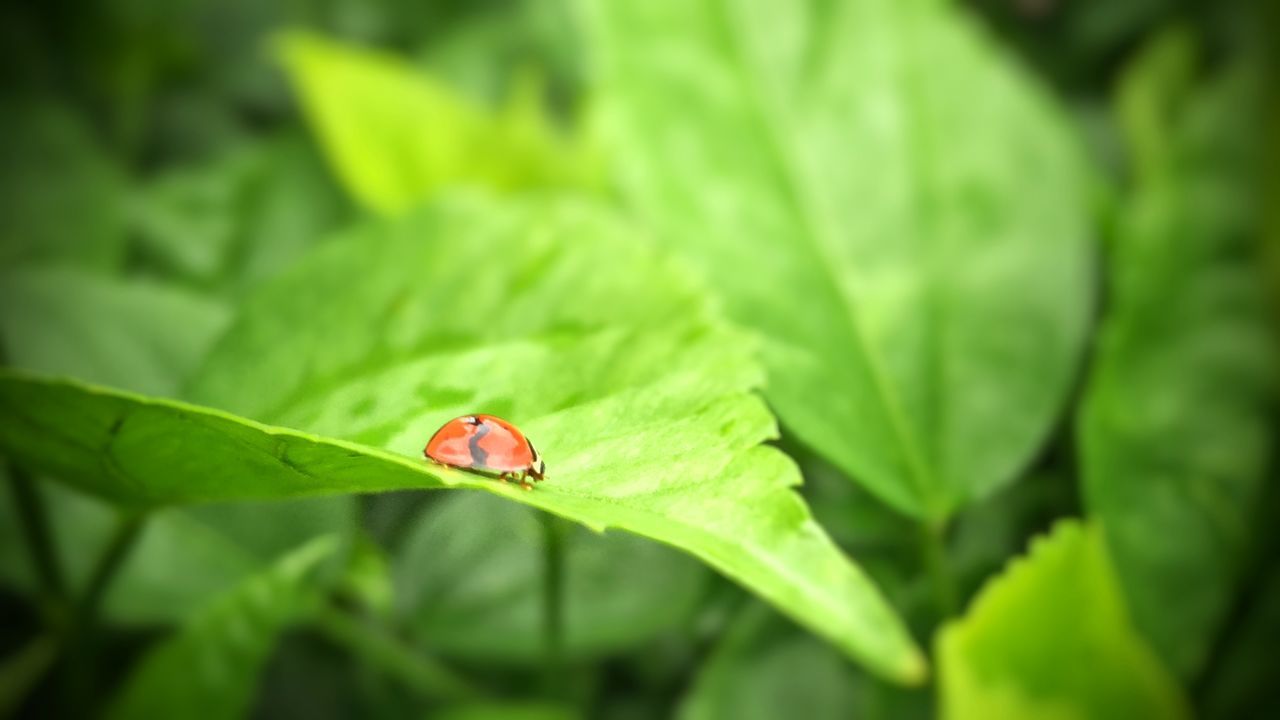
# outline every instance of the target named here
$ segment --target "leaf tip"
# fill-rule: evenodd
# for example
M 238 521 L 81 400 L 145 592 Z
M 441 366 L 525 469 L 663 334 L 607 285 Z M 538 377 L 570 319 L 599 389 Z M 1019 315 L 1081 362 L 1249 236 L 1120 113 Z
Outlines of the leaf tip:
M 905 685 L 915 687 L 923 686 L 928 680 L 930 675 L 928 662 L 921 651 L 913 645 L 910 650 L 899 663 L 895 671 L 898 679 Z

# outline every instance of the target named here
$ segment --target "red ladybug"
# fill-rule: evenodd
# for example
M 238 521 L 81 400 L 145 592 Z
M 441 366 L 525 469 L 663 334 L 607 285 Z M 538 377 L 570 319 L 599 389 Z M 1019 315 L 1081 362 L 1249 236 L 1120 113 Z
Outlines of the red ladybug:
M 534 446 L 517 427 L 502 419 L 491 415 L 478 414 L 459 417 L 449 421 L 432 436 L 424 450 L 425 457 L 437 464 L 487 473 L 497 473 L 500 480 L 518 480 L 524 489 L 531 490 L 533 486 L 526 478 L 542 481 L 545 476 L 545 465 Z

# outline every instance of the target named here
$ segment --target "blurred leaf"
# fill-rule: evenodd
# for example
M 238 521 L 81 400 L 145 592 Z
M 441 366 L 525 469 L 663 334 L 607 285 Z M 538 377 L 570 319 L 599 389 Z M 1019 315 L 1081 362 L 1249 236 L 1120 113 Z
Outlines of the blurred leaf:
M 457 656 L 510 661 L 541 661 L 546 656 L 542 601 L 544 531 L 535 511 L 479 493 L 465 493 L 447 499 L 422 516 L 396 555 L 396 599 L 407 622 L 432 650 Z M 667 548 L 629 534 L 615 533 L 596 534 L 578 527 L 565 540 L 565 652 L 571 657 L 587 657 L 627 649 L 689 619 L 707 585 L 703 567 Z
M 8 363 L 54 375 L 66 375 L 149 394 L 172 395 L 202 361 L 206 352 L 231 319 L 229 309 L 215 300 L 170 285 L 149 280 L 116 278 L 77 268 L 32 267 L 0 273 L 0 330 Z
M 320 598 L 307 579 L 316 566 L 336 549 L 332 538 L 320 538 L 289 554 L 267 571 L 250 578 L 231 591 L 219 597 L 172 636 L 150 651 L 135 669 L 107 714 L 112 718 L 242 718 L 249 707 L 260 671 L 282 631 L 308 614 Z
M 353 525 L 352 504 L 341 498 L 313 498 L 264 505 L 226 504 L 187 508 L 169 508 L 151 514 L 143 533 L 122 563 L 104 600 L 103 614 L 113 622 L 136 625 L 180 622 L 216 595 L 227 590 L 248 575 L 269 566 L 280 555 L 319 535 L 347 532 Z M 50 512 L 50 524 L 59 560 L 73 592 L 83 590 L 90 578 L 98 549 L 106 546 L 119 519 L 115 509 L 99 500 L 52 483 L 37 488 Z M 23 543 L 9 492 L 0 493 L 0 577 L 10 586 L 33 595 L 37 587 Z
M 1135 192 L 1120 223 L 1112 255 L 1112 292 L 1095 365 L 1079 421 L 1087 506 L 1102 523 L 1137 625 L 1176 672 L 1188 678 L 1198 672 L 1231 599 L 1274 435 L 1268 418 L 1276 355 L 1268 330 L 1267 299 L 1257 261 L 1257 203 L 1251 78 L 1238 73 L 1224 78 L 1169 119 L 1171 101 L 1153 90 L 1172 85 L 1163 75 L 1183 72 L 1178 36 L 1165 36 L 1127 79 L 1121 106 L 1139 152 Z
M 500 204 L 474 201 L 450 204 L 390 222 L 370 225 L 331 243 L 247 303 L 240 319 L 215 352 L 191 395 L 250 416 L 344 439 L 332 439 L 182 403 L 11 373 L 0 374 L 0 447 L 20 462 L 101 495 L 128 503 L 161 504 L 453 486 L 483 489 L 602 529 L 613 525 L 684 549 L 737 580 L 877 671 L 902 681 L 919 680 L 925 670 L 921 656 L 873 584 L 825 536 L 793 489 L 800 475 L 783 453 L 758 444 L 775 433 L 771 416 L 751 391 L 760 378 L 740 337 L 716 325 L 693 285 L 602 213 L 573 203 Z M 425 463 L 419 454 L 425 438 L 451 416 L 483 410 L 510 417 L 529 433 L 547 458 L 552 478 L 533 492 Z
M 366 207 L 383 213 L 402 211 L 431 196 L 446 184 L 471 184 L 498 189 L 578 184 L 590 181 L 589 159 L 579 145 L 559 136 L 544 115 L 538 84 L 517 88 L 507 108 L 498 114 L 478 106 L 399 58 L 376 51 L 347 46 L 313 35 L 295 32 L 282 38 L 281 53 L 308 117 L 338 175 L 353 196 Z
M 900 720 L 931 717 L 927 693 L 921 689 L 905 689 L 878 682 L 875 678 L 859 672 L 831 648 L 818 642 L 760 604 L 750 603 L 738 614 L 708 660 L 703 664 L 689 692 L 680 705 L 678 716 L 683 720 L 803 718 L 850 718 Z
M 700 670 L 690 693 L 681 704 L 678 716 L 682 720 L 769 720 L 785 717 L 801 717 L 815 720 L 856 717 L 858 689 L 847 666 L 841 657 L 808 636 L 785 632 L 763 606 L 751 605 L 735 619 L 713 654 Z
M 297 137 L 287 135 L 242 146 L 205 164 L 182 166 L 151 181 L 137 206 L 136 223 L 143 245 L 168 274 L 175 274 L 203 285 L 240 291 L 274 274 L 305 253 L 344 218 L 345 205 L 339 189 L 332 184 L 314 151 Z
M 954 720 L 1016 718 L 1090 719 L 1190 717 L 1190 710 L 1178 687 L 1130 624 L 1100 533 L 1093 526 L 1062 520 L 1049 535 L 1033 542 L 1026 557 L 1012 560 L 1003 575 L 992 581 L 975 599 L 965 617 L 944 627 L 938 634 L 937 653 L 940 676 L 940 701 L 944 716 Z
M 1274 663 L 1276 643 L 1280 636 L 1280 567 L 1272 566 L 1251 605 L 1242 615 L 1219 660 L 1211 669 L 1206 687 L 1203 717 L 1227 720 L 1246 718 L 1272 718 L 1280 714 L 1280 696 L 1276 694 Z
M 62 107 L 22 101 L 9 101 L 0 114 L 0 267 L 7 269 L 22 263 L 54 260 L 72 264 L 111 269 L 118 266 L 124 257 L 124 177 L 93 141 L 80 119 Z
M 0 280 L 0 332 L 10 363 L 29 370 L 71 376 L 133 390 L 165 395 L 174 394 L 229 322 L 229 311 L 221 302 L 150 279 L 117 279 L 77 268 L 30 268 L 6 272 Z M 346 498 L 326 498 L 274 504 L 270 506 L 227 505 L 156 512 L 123 565 L 105 600 L 105 614 L 121 623 L 173 622 L 307 538 L 350 528 L 353 504 Z M 107 543 L 116 525 L 116 510 L 94 499 L 57 487 L 39 488 L 49 512 L 56 549 L 73 588 L 87 583 L 96 551 Z M 16 587 L 30 591 L 35 587 L 16 530 L 16 517 L 7 492 L 0 499 L 0 524 L 12 533 L 5 544 L 14 551 L 0 553 L 0 575 Z
M 39 635 L 33 638 L 11 655 L 0 661 L 0 717 L 13 717 L 23 699 L 40 680 L 52 665 L 57 656 L 58 642 L 50 635 Z
M 241 221 L 242 230 L 234 247 L 230 264 L 239 290 L 250 289 L 272 278 L 299 260 L 319 242 L 331 235 L 332 231 L 345 224 L 351 212 L 350 203 L 329 175 L 316 149 L 301 137 L 290 134 L 275 139 L 263 149 L 262 169 L 254 178 L 248 193 L 247 208 Z
M 452 707 L 431 715 L 438 720 L 573 720 L 582 716 L 570 708 L 554 705 L 526 703 L 521 704 L 489 702 Z
M 887 502 L 916 516 L 936 519 L 1012 480 L 1037 449 L 1063 405 L 1081 349 L 1089 303 L 1089 229 L 1081 159 L 1056 110 L 962 17 L 942 3 L 883 0 L 849 3 L 702 0 L 698 2 L 594 2 L 590 30 L 601 58 L 604 126 L 625 194 L 668 244 L 688 254 L 722 294 L 733 318 L 759 332 L 769 376 L 766 395 L 790 429 Z
M 139 203 L 136 221 L 139 237 L 146 249 L 158 256 L 172 273 L 208 282 L 221 272 L 238 228 L 239 210 L 259 159 L 241 145 L 238 150 L 206 165 L 181 166 L 162 175 L 148 184 Z

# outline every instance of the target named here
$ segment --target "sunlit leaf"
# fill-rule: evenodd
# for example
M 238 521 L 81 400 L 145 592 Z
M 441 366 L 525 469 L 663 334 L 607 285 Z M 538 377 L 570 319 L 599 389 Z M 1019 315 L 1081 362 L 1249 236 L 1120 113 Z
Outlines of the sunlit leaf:
M 844 3 L 727 0 L 667 1 L 590 2 L 588 28 L 598 55 L 603 130 L 625 197 L 670 246 L 686 254 L 720 292 L 733 319 L 758 332 L 768 373 L 767 396 L 791 431 L 889 503 L 910 514 L 936 519 L 1012 480 L 1037 449 L 1064 404 L 1081 351 L 1089 305 L 1089 225 L 1081 161 L 1056 109 L 975 28 L 946 3 L 882 0 Z
M 1118 226 L 1111 257 L 1112 289 L 1096 361 L 1079 421 L 1087 506 L 1103 526 L 1137 624 L 1174 670 L 1189 678 L 1200 669 L 1230 605 L 1274 437 L 1269 413 L 1276 368 L 1266 292 L 1256 264 L 1259 178 L 1252 119 L 1260 114 L 1251 102 L 1258 78 L 1237 72 L 1222 77 L 1200 93 L 1178 94 L 1178 85 L 1188 85 L 1194 63 L 1184 36 L 1168 35 L 1140 58 L 1119 99 L 1135 153 L 1136 187 Z
M 404 211 L 448 185 L 467 184 L 499 189 L 587 183 L 591 177 L 590 159 L 579 144 L 560 136 L 548 121 L 537 92 L 515 92 L 509 106 L 499 113 L 480 106 L 402 59 L 380 51 L 348 46 L 311 34 L 292 33 L 281 39 L 281 54 L 310 121 L 340 179 L 363 206 L 382 212 Z
M 688 279 L 599 210 L 566 201 L 507 205 L 471 200 L 372 225 L 331 243 L 250 301 L 193 386 L 192 397 L 241 414 L 13 373 L 0 376 L 0 447 L 23 463 L 92 492 L 126 503 L 161 504 L 276 498 L 428 487 L 476 487 L 601 529 L 614 526 L 670 544 L 698 556 L 885 676 L 908 682 L 922 678 L 924 663 L 896 616 L 867 577 L 822 533 L 793 489 L 801 477 L 784 454 L 759 444 L 776 433 L 772 418 L 752 391 L 760 377 L 742 337 L 719 326 Z M 451 416 L 484 410 L 513 419 L 540 446 L 552 477 L 532 492 L 424 463 L 420 452 L 426 437 Z
M 1131 624 L 1099 531 L 1091 526 L 1064 520 L 1046 537 L 1034 541 L 1026 557 L 1016 559 L 976 597 L 965 617 L 943 628 L 938 635 L 937 654 L 940 677 L 940 703 L 943 716 L 953 720 L 1039 718 L 1094 720 L 1134 718 L 1189 718 L 1190 710 L 1178 687 Z
M 281 632 L 307 616 L 319 599 L 315 588 L 307 581 L 312 572 L 336 547 L 335 539 L 320 538 L 287 555 L 269 570 L 254 576 L 215 600 L 174 634 L 144 655 L 106 715 L 114 719 L 172 717 L 207 718 L 244 718 L 261 669 Z

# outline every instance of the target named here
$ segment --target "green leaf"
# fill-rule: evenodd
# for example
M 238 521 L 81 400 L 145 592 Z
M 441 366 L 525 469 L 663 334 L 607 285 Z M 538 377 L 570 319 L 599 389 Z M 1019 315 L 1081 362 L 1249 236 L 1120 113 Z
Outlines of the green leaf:
M 7 363 L 51 374 L 75 376 L 86 380 L 151 394 L 170 395 L 201 364 L 207 351 L 231 320 L 228 308 L 216 300 L 164 283 L 139 279 L 121 279 L 71 267 L 32 267 L 0 273 L 0 334 L 3 338 Z
M 508 703 L 488 702 L 450 707 L 431 715 L 439 720 L 574 720 L 583 716 L 569 708 L 556 705 L 533 703 Z
M 1016 718 L 1090 719 L 1123 718 L 1189 718 L 1190 709 L 1176 684 L 1131 625 L 1099 530 L 1073 521 L 1061 521 L 1049 536 L 1034 541 L 1026 557 L 1013 560 L 1003 575 L 994 580 L 977 596 L 965 617 L 944 627 L 938 634 L 937 647 L 942 715 L 954 720 Z
M 1062 407 L 1081 351 L 1089 305 L 1089 231 L 1081 159 L 1057 112 L 964 17 L 944 3 L 892 0 L 841 3 L 708 0 L 681 2 L 593 2 L 589 29 L 598 51 L 602 101 L 601 122 L 626 198 L 668 244 L 686 254 L 721 294 L 733 319 L 759 333 L 768 374 L 767 396 L 791 431 L 889 503 L 913 515 L 936 519 L 1012 480 L 1036 451 Z
M 502 113 L 480 107 L 400 58 L 373 50 L 348 46 L 311 34 L 298 32 L 285 35 L 280 42 L 281 55 L 310 121 L 335 170 L 353 197 L 366 207 L 384 213 L 406 210 L 449 184 L 469 184 L 498 189 L 587 183 L 590 179 L 589 159 L 579 146 L 558 135 L 546 118 L 536 86 L 518 89 Z
M 474 199 L 371 225 L 330 243 L 250 301 L 192 388 L 192 396 L 285 428 L 194 405 L 9 373 L 0 376 L 0 446 L 15 459 L 85 489 L 127 503 L 157 504 L 276 498 L 410 488 L 457 487 L 482 489 L 598 528 L 616 527 L 682 548 L 742 583 L 876 671 L 905 682 L 921 679 L 924 661 L 879 591 L 818 527 L 793 489 L 801 477 L 784 454 L 759 444 L 776 433 L 771 416 L 752 391 L 760 376 L 741 337 L 718 326 L 687 279 L 602 212 L 569 201 L 503 205 Z M 427 464 L 420 458 L 424 439 L 453 415 L 490 411 L 514 420 L 539 444 L 552 476 L 534 492 Z
M 315 151 L 299 137 L 284 135 L 264 141 L 242 145 L 203 164 L 181 166 L 157 177 L 146 186 L 136 206 L 134 221 L 146 259 L 158 265 L 163 272 L 206 287 L 241 291 L 265 279 L 298 258 L 339 223 L 348 209 L 339 188 L 331 182 Z
M 414 629 L 426 647 L 443 654 L 487 660 L 538 662 L 546 658 L 542 600 L 544 530 L 534 511 L 485 494 L 463 493 L 447 499 L 420 517 L 401 545 L 395 559 L 396 599 L 405 624 Z M 625 650 L 688 621 L 706 589 L 706 574 L 701 566 L 667 548 L 626 533 L 595 534 L 581 527 L 565 537 L 564 650 L 571 657 L 584 658 Z
M 932 718 L 929 693 L 923 688 L 904 688 L 884 683 L 850 665 L 834 649 L 803 633 L 761 604 L 750 602 L 740 611 L 720 637 L 714 651 L 701 666 L 686 696 L 682 699 L 677 716 L 682 720 L 740 720 L 792 717 L 900 720 Z
M 133 672 L 106 715 L 114 719 L 167 717 L 218 718 L 245 717 L 259 673 L 281 632 L 306 616 L 320 599 L 309 578 L 316 567 L 337 548 L 333 538 L 319 538 L 288 555 L 267 571 L 252 577 L 214 601 L 173 635 L 148 652 Z
M 230 320 L 228 309 L 219 301 L 161 282 L 139 279 L 121 279 L 71 267 L 26 267 L 0 275 L 0 333 L 11 363 L 30 370 L 66 375 L 144 392 L 172 395 L 189 376 Z M 105 599 L 104 613 L 116 622 L 149 623 L 178 621 L 211 597 L 309 538 L 351 526 L 353 503 L 345 497 L 284 502 L 270 507 L 231 504 L 189 509 L 170 509 L 151 515 L 147 528 L 123 563 Z M 49 512 L 54 544 L 73 588 L 82 588 L 89 578 L 96 550 L 107 543 L 116 526 L 117 512 L 103 503 L 56 486 L 39 488 Z M 35 585 L 17 533 L 17 519 L 7 492 L 0 495 L 0 524 L 11 533 L 0 556 L 0 575 L 16 588 L 32 592 Z
M 1234 72 L 1178 103 L 1160 89 L 1178 84 L 1165 76 L 1186 74 L 1180 36 L 1170 35 L 1149 50 L 1126 79 L 1120 104 L 1139 155 L 1135 190 L 1120 220 L 1111 258 L 1112 290 L 1097 357 L 1078 422 L 1087 508 L 1102 523 L 1137 624 L 1176 673 L 1191 678 L 1201 667 L 1230 604 L 1268 462 L 1273 434 L 1269 416 L 1276 368 L 1267 296 L 1257 260 L 1260 200 L 1253 189 L 1261 185 L 1250 123 L 1262 112 L 1253 105 L 1258 79 Z
M 809 637 L 787 632 L 763 606 L 751 605 L 737 617 L 721 639 L 714 653 L 701 668 L 689 694 L 681 703 L 678 717 L 682 720 L 766 720 L 783 717 L 826 718 L 846 718 L 856 716 L 858 689 L 852 679 L 850 670 L 840 657 Z
M 11 268 L 19 264 L 50 261 L 101 268 L 115 268 L 123 259 L 125 245 L 123 176 L 101 149 L 97 147 L 81 119 L 63 107 L 31 101 L 9 102 L 0 123 L 0 268 Z

